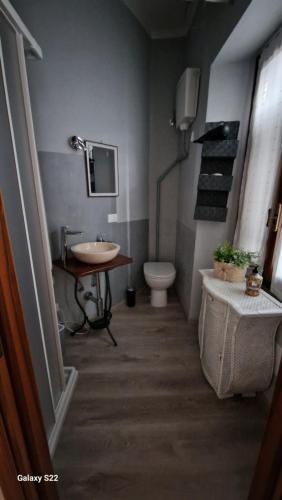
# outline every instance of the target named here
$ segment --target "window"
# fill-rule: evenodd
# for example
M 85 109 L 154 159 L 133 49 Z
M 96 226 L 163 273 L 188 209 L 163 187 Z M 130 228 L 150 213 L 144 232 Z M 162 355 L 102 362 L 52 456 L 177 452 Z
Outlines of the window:
M 260 253 L 259 262 L 263 265 L 266 257 L 268 264 L 268 272 L 273 266 L 273 260 L 267 252 L 267 241 L 271 239 L 273 245 L 273 239 L 268 236 L 269 231 L 267 227 L 268 213 L 278 195 L 278 188 L 280 184 L 281 171 L 282 117 L 282 30 L 280 30 L 262 52 L 259 63 L 258 74 L 251 120 L 242 188 L 239 213 L 235 236 L 235 244 L 247 250 Z M 279 235 L 274 244 L 276 256 L 275 261 L 274 281 L 280 272 L 281 290 L 282 299 L 282 254 L 279 258 L 282 241 L 279 228 Z

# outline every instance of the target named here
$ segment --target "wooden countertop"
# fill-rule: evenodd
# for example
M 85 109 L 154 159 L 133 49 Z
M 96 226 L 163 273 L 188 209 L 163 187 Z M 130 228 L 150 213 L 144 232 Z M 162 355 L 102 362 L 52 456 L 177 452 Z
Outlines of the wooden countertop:
M 74 277 L 77 278 L 111 270 L 117 267 L 123 266 L 132 263 L 133 259 L 124 255 L 118 254 L 114 259 L 108 262 L 101 264 L 89 264 L 83 263 L 74 258 L 67 259 L 65 267 L 61 260 L 54 260 L 52 264 L 70 274 Z

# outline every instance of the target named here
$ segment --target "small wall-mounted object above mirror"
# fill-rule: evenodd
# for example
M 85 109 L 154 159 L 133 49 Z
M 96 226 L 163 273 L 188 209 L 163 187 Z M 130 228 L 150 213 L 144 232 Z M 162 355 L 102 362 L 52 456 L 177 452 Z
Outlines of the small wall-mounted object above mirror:
M 117 146 L 109 145 L 102 143 L 85 140 L 85 148 L 87 175 L 88 193 L 90 197 L 95 197 L 118 196 L 118 150 Z

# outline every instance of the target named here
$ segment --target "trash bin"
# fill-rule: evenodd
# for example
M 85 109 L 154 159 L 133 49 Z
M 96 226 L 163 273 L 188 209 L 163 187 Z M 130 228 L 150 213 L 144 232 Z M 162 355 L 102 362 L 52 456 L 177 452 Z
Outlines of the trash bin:
M 132 287 L 128 287 L 126 292 L 127 302 L 127 306 L 130 307 L 134 307 L 136 302 L 136 289 Z

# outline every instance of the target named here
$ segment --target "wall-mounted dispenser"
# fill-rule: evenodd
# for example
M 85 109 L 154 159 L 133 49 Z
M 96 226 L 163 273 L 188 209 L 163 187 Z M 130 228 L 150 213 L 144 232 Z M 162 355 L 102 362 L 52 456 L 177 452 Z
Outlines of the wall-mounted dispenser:
M 176 96 L 176 126 L 181 130 L 187 130 L 190 123 L 194 120 L 196 116 L 198 97 L 199 88 L 200 72 L 200 68 L 186 68 L 179 81 L 177 85 Z

